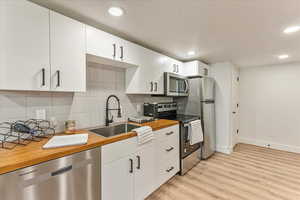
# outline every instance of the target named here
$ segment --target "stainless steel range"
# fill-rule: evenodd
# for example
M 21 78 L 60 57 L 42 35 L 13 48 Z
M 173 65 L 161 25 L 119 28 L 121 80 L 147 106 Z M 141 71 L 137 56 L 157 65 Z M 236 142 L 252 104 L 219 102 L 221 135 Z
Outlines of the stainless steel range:
M 171 102 L 169 103 L 144 103 L 144 115 L 154 117 L 154 118 L 165 119 L 175 120 L 180 122 L 180 157 L 181 163 L 180 170 L 180 174 L 183 175 L 189 170 L 201 161 L 201 143 L 196 143 L 198 144 L 191 145 L 189 139 L 188 131 L 190 122 L 199 119 L 199 116 L 187 115 L 177 114 L 177 103 Z

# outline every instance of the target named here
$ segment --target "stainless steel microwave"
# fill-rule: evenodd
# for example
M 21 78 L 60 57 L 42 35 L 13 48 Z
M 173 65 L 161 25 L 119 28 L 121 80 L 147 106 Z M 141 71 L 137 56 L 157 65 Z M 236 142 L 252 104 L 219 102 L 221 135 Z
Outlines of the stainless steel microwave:
M 189 85 L 188 78 L 184 76 L 172 73 L 166 72 L 164 72 L 164 88 L 165 96 L 188 96 L 189 94 Z

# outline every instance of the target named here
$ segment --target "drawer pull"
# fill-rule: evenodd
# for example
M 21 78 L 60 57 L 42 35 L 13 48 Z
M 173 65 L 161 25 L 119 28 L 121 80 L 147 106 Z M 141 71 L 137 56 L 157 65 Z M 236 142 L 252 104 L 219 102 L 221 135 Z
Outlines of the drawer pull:
M 174 132 L 172 131 L 165 134 L 168 136 L 174 134 Z
M 168 152 L 169 152 L 173 150 L 175 148 L 173 147 L 169 147 L 171 148 L 165 150 Z
M 171 167 L 171 168 L 166 170 L 167 173 L 168 171 L 168 173 L 172 171 L 174 168 L 175 167 Z

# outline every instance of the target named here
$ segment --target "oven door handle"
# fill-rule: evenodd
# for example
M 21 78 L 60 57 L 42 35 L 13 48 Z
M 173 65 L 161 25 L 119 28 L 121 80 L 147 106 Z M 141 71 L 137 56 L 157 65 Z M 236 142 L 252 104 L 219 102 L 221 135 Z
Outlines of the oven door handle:
M 185 127 L 183 128 L 187 128 L 187 140 L 190 141 L 190 123 L 185 123 L 183 126 Z

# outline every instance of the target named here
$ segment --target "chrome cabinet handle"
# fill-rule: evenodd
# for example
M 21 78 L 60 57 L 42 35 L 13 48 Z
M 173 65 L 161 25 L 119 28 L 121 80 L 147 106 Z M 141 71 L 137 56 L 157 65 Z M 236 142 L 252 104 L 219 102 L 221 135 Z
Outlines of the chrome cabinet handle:
M 168 152 L 169 152 L 173 150 L 175 148 L 173 147 L 169 147 L 171 148 L 165 150 Z
M 167 173 L 168 171 L 168 173 L 172 171 L 174 169 L 173 165 L 171 168 L 166 170 Z
M 138 163 L 136 168 L 139 169 L 141 169 L 141 161 L 140 156 L 136 156 L 137 158 Z
M 133 160 L 131 159 L 129 159 L 130 163 L 130 168 L 129 173 L 133 173 Z
M 120 59 L 123 59 L 124 57 L 124 47 L 122 46 L 120 47 L 121 53 Z
M 151 86 L 151 92 L 153 92 L 153 82 L 152 81 L 150 82 Z
M 168 136 L 174 134 L 174 132 L 172 131 L 165 134 Z
M 115 59 L 116 55 L 116 44 L 113 44 L 113 56 Z
M 179 65 L 175 65 L 177 66 L 177 73 L 179 73 Z
M 57 75 L 57 83 L 56 87 L 60 87 L 61 85 L 60 74 L 60 70 L 58 70 L 56 71 Z
M 47 85 L 45 83 L 45 68 L 42 68 L 42 86 L 43 86 Z
M 54 176 L 62 174 L 68 171 L 72 170 L 72 165 L 65 167 L 56 171 L 51 173 L 51 176 Z
M 157 93 L 158 87 L 158 83 L 157 82 L 153 83 L 155 84 L 155 89 L 154 89 Z

